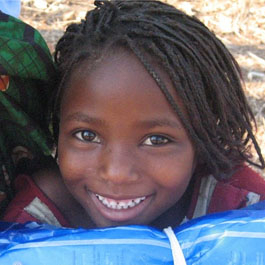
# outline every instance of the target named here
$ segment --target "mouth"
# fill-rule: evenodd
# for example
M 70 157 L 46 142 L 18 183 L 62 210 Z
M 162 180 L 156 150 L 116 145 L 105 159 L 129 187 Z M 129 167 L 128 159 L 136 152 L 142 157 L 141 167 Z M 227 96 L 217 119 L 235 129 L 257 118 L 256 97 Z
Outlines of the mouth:
M 140 224 L 141 222 L 140 220 L 146 215 L 147 209 L 151 206 L 149 206 L 154 199 L 154 195 L 143 196 L 127 199 L 116 199 L 97 194 L 98 193 L 88 192 L 91 198 L 94 203 L 94 209 L 97 209 L 97 213 L 101 215 L 102 220 L 105 220 L 104 223 L 112 226 L 126 224 Z
M 112 209 L 119 210 L 125 209 L 132 208 L 138 205 L 147 198 L 145 197 L 147 196 L 139 197 L 134 199 L 120 200 L 116 200 L 104 197 L 98 194 L 95 194 L 98 199 L 102 204 L 108 208 Z

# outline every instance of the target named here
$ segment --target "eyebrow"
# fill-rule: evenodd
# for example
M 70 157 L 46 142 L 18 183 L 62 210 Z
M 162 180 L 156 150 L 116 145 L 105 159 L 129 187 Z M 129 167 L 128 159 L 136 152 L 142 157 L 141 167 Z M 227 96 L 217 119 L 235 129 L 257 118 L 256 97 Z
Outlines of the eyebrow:
M 167 119 L 151 119 L 153 120 L 148 120 L 142 121 L 139 123 L 141 127 L 142 126 L 148 128 L 160 127 L 167 126 L 165 127 L 170 127 L 174 128 L 181 129 L 182 127 L 181 123 L 179 121 L 175 121 Z
M 80 112 L 75 112 L 77 113 L 74 113 L 66 117 L 66 121 L 75 121 L 87 123 L 92 123 L 100 125 L 105 125 L 105 122 L 102 120 L 97 118 L 91 117 L 85 114 Z
M 150 120 L 146 120 L 138 121 L 140 122 L 136 125 L 139 127 L 149 128 L 149 129 L 157 127 L 163 127 L 163 126 L 175 128 L 180 129 L 183 127 L 179 121 L 175 121 L 168 119 L 152 119 Z M 88 123 L 91 123 L 99 125 L 106 125 L 106 122 L 100 119 L 88 116 L 89 115 L 79 112 L 77 112 L 67 116 L 66 121 L 76 121 Z

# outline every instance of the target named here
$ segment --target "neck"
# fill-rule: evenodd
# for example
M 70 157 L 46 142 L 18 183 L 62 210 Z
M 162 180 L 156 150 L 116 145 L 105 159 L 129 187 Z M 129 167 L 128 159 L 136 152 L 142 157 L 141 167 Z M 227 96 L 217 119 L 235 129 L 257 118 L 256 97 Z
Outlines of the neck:
M 180 225 L 187 213 L 189 208 L 192 196 L 194 184 L 192 179 L 187 189 L 183 195 L 177 203 L 166 211 L 150 224 L 152 226 L 159 229 L 163 229 L 169 226 L 173 227 L 173 228 L 179 225 Z

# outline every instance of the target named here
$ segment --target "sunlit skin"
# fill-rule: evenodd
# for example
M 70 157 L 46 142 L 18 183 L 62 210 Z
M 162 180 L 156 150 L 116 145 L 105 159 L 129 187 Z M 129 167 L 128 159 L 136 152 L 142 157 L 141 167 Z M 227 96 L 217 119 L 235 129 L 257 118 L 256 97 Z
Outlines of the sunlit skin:
M 107 55 L 91 70 L 88 65 L 84 64 L 72 75 L 64 93 L 61 106 L 58 151 L 59 164 L 64 182 L 72 194 L 82 206 L 97 227 L 114 226 L 128 224 L 150 224 L 169 209 L 174 212 L 173 216 L 177 225 L 185 215 L 184 208 L 185 203 L 178 206 L 178 202 L 187 188 L 195 168 L 195 150 L 187 134 L 182 125 L 155 82 L 135 56 L 127 51 L 123 51 L 118 54 Z M 133 199 L 142 198 L 136 206 L 125 209 L 112 209 L 104 205 L 98 198 L 96 194 L 117 206 L 121 201 L 129 205 Z M 168 78 L 166 83 L 171 86 Z M 169 220 L 164 220 L 165 226 Z

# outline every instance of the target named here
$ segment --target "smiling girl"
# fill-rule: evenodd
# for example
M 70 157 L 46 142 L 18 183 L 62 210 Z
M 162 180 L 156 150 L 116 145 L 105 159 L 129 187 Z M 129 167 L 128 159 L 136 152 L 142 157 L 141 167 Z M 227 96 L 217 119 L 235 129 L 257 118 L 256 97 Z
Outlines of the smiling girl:
M 255 165 L 248 150 L 252 144 L 260 159 L 259 167 L 264 168 L 264 160 L 252 131 L 253 115 L 248 105 L 242 88 L 241 75 L 237 63 L 221 42 L 199 21 L 166 4 L 156 1 L 95 1 L 96 8 L 88 12 L 85 20 L 78 24 L 71 24 L 56 46 L 55 59 L 58 70 L 59 84 L 54 99 L 55 108 L 53 112 L 55 137 L 58 141 L 58 160 L 61 176 L 48 173 L 37 173 L 33 178 L 25 177 L 37 191 L 17 210 L 15 219 L 7 212 L 6 221 L 24 221 L 35 220 L 50 222 L 31 209 L 41 204 L 59 225 L 94 227 L 101 227 L 131 224 L 144 224 L 162 228 L 170 225 L 175 226 L 186 220 L 209 213 L 240 208 L 265 198 L 265 184 L 263 178 L 246 166 L 246 162 Z

